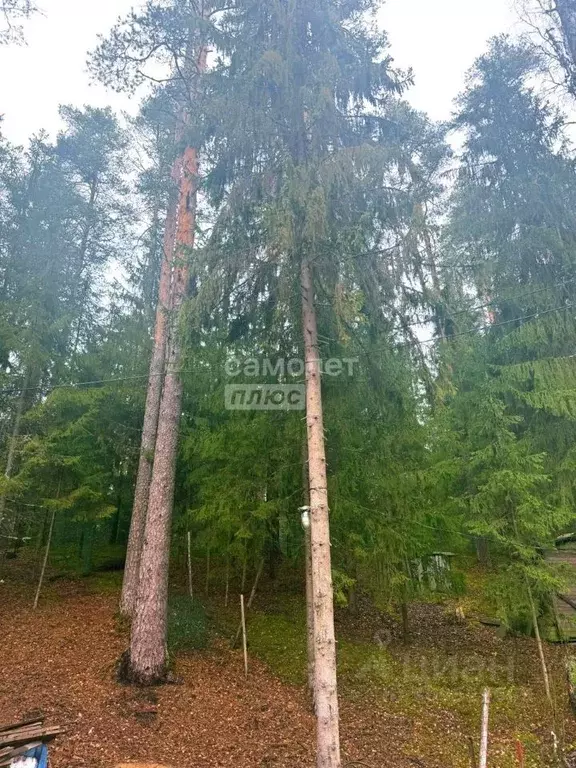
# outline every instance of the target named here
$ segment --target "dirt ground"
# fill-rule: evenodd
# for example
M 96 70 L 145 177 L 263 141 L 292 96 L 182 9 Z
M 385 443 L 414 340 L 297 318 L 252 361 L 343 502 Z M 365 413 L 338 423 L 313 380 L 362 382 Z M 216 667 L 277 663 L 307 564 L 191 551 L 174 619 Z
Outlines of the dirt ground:
M 293 610 L 282 613 L 277 592 L 263 590 L 260 607 L 251 619 L 253 640 L 249 678 L 245 679 L 241 652 L 231 650 L 227 641 L 215 634 L 208 650 L 178 654 L 174 671 L 182 683 L 153 689 L 137 689 L 116 683 L 114 666 L 129 641 L 116 616 L 119 581 L 102 585 L 93 579 L 48 581 L 38 611 L 31 610 L 34 586 L 14 573 L 0 583 L 0 724 L 13 722 L 42 711 L 48 724 L 65 726 L 67 732 L 51 748 L 51 768 L 113 768 L 126 763 L 157 764 L 172 768 L 314 768 L 314 721 L 304 687 L 287 683 L 286 668 L 300 666 L 303 637 L 291 635 Z M 491 735 L 490 768 L 516 768 L 518 743 L 526 749 L 525 768 L 552 765 L 550 719 L 542 689 L 541 671 L 534 641 L 529 638 L 499 638 L 495 632 L 473 622 L 459 623 L 447 616 L 445 607 L 415 603 L 411 608 L 412 638 L 406 648 L 398 637 L 398 624 L 382 625 L 382 617 L 370 609 L 353 617 L 346 611 L 337 613 L 341 666 L 341 731 L 344 768 L 469 768 L 469 747 L 477 741 L 480 697 L 484 684 L 495 685 Z M 558 696 L 558 725 L 568 752 L 575 752 L 576 721 L 567 704 L 564 671 L 566 649 L 547 645 L 547 655 Z M 381 652 L 372 639 L 393 639 L 391 648 Z M 259 609 L 268 634 L 257 635 Z
M 209 651 L 185 655 L 177 659 L 176 672 L 183 684 L 141 691 L 115 683 L 114 664 L 127 643 L 115 618 L 117 594 L 92 594 L 83 582 L 61 582 L 57 585 L 58 599 L 51 599 L 34 612 L 20 590 L 8 584 L 0 584 L 0 723 L 14 721 L 31 712 L 42 711 L 50 724 L 64 725 L 68 732 L 51 747 L 51 768 L 112 768 L 122 762 L 145 762 L 199 768 L 298 768 L 313 765 L 314 722 L 303 690 L 282 683 L 255 659 L 251 659 L 249 678 L 245 680 L 241 654 L 229 650 L 224 642 L 216 642 Z M 422 763 L 403 758 L 401 752 L 405 723 L 378 710 L 352 702 L 342 702 L 343 748 L 346 762 L 358 761 L 373 768 L 401 768 Z

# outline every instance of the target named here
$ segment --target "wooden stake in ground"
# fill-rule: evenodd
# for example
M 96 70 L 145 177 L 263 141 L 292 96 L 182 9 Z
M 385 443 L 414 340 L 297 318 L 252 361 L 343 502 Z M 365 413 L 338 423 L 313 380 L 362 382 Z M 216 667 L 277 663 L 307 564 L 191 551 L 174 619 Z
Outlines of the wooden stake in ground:
M 341 768 L 339 728 L 339 713 L 337 689 L 336 648 L 334 621 L 333 587 L 331 565 L 329 513 L 321 383 L 320 356 L 312 269 L 308 260 L 304 257 L 301 267 L 302 309 L 306 374 L 306 411 L 310 509 L 312 577 L 314 616 L 315 697 L 317 726 L 317 768 Z
M 188 574 L 189 592 L 191 600 L 193 600 L 193 587 L 192 574 L 191 551 L 191 533 L 189 530 L 187 533 L 187 558 Z
M 226 608 L 228 607 L 229 597 L 229 582 L 230 562 L 229 555 L 227 555 L 226 564 L 225 590 L 225 600 L 224 604 Z
M 246 622 L 245 617 L 244 596 L 243 594 L 240 595 L 241 611 L 241 623 L 243 643 L 243 651 L 244 659 L 245 675 L 246 679 L 248 676 L 248 664 L 247 643 Z
M 516 755 L 519 768 L 525 768 L 525 752 L 523 744 L 520 740 L 516 740 Z
M 482 723 L 481 724 L 481 738 L 479 760 L 479 768 L 487 768 L 488 743 L 489 727 L 490 689 L 485 689 L 483 696 Z

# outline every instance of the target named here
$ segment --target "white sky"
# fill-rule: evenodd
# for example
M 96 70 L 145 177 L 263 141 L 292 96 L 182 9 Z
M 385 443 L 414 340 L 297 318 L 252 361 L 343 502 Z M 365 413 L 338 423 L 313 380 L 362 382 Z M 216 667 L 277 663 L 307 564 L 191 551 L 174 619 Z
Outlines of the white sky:
M 29 135 L 43 128 L 54 134 L 59 127 L 58 104 L 110 106 L 116 109 L 136 110 L 137 106 L 125 97 L 91 84 L 86 69 L 86 53 L 95 46 L 98 33 L 106 33 L 119 15 L 123 15 L 135 4 L 135 0 L 40 0 L 45 15 L 32 19 L 26 26 L 27 47 L 0 46 L 0 114 L 4 115 L 2 132 L 13 142 L 24 143 Z M 381 14 L 382 24 L 389 34 L 392 54 L 398 66 L 414 68 L 417 83 L 408 96 L 415 106 L 426 111 L 436 120 L 449 117 L 453 100 L 462 87 L 466 70 L 483 51 L 488 38 L 501 32 L 514 31 L 516 22 L 510 0 L 387 0 Z

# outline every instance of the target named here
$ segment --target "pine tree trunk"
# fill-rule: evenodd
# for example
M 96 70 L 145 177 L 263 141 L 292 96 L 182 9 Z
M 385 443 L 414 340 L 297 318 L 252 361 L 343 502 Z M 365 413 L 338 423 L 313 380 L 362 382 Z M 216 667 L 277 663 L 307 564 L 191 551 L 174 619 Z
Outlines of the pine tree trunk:
M 143 684 L 153 684 L 165 680 L 167 659 L 166 639 L 170 532 L 173 507 L 176 463 L 183 390 L 179 369 L 181 356 L 178 321 L 189 283 L 189 251 L 194 246 L 196 213 L 196 196 L 198 165 L 196 149 L 188 147 L 184 154 L 180 187 L 171 304 L 172 324 L 168 346 L 167 367 L 160 406 L 153 468 L 140 564 L 138 594 L 132 629 L 128 675 L 133 681 Z M 205 68 L 206 50 L 201 50 L 197 69 L 201 71 Z
M 317 768 L 341 768 L 337 687 L 336 652 L 331 564 L 329 517 L 321 384 L 317 322 L 314 301 L 313 277 L 309 261 L 303 260 L 301 269 L 303 324 L 306 372 L 306 395 L 311 534 L 312 579 L 314 606 L 315 693 L 317 725 Z
M 138 580 L 140 561 L 151 479 L 159 416 L 168 335 L 172 266 L 176 228 L 176 200 L 169 207 L 165 226 L 163 252 L 155 326 L 153 349 L 150 369 L 139 462 L 124 574 L 120 605 L 120 613 L 133 617 L 138 587 Z M 180 159 L 174 167 L 179 167 Z
M 72 307 L 76 306 L 79 297 L 81 310 L 85 309 L 86 301 L 87 287 L 85 283 L 82 292 L 82 296 L 78 297 L 78 292 L 82 284 L 82 276 L 86 265 L 88 248 L 91 232 L 93 228 L 93 216 L 98 190 L 98 176 L 96 175 L 91 179 L 90 186 L 90 192 L 85 222 L 78 254 L 79 259 L 74 281 L 74 291 L 72 299 Z M 71 353 L 73 358 L 76 357 L 81 337 L 84 313 L 81 311 L 79 317 Z

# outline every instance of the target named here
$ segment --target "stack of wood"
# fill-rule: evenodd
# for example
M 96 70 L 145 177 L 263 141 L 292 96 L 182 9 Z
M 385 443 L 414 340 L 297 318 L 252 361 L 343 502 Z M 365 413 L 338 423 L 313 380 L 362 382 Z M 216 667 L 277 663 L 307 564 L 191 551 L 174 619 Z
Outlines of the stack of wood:
M 12 725 L 0 726 L 0 767 L 10 766 L 12 762 L 30 751 L 39 747 L 51 741 L 64 731 L 59 726 L 45 727 L 43 717 L 33 719 L 28 719 Z

